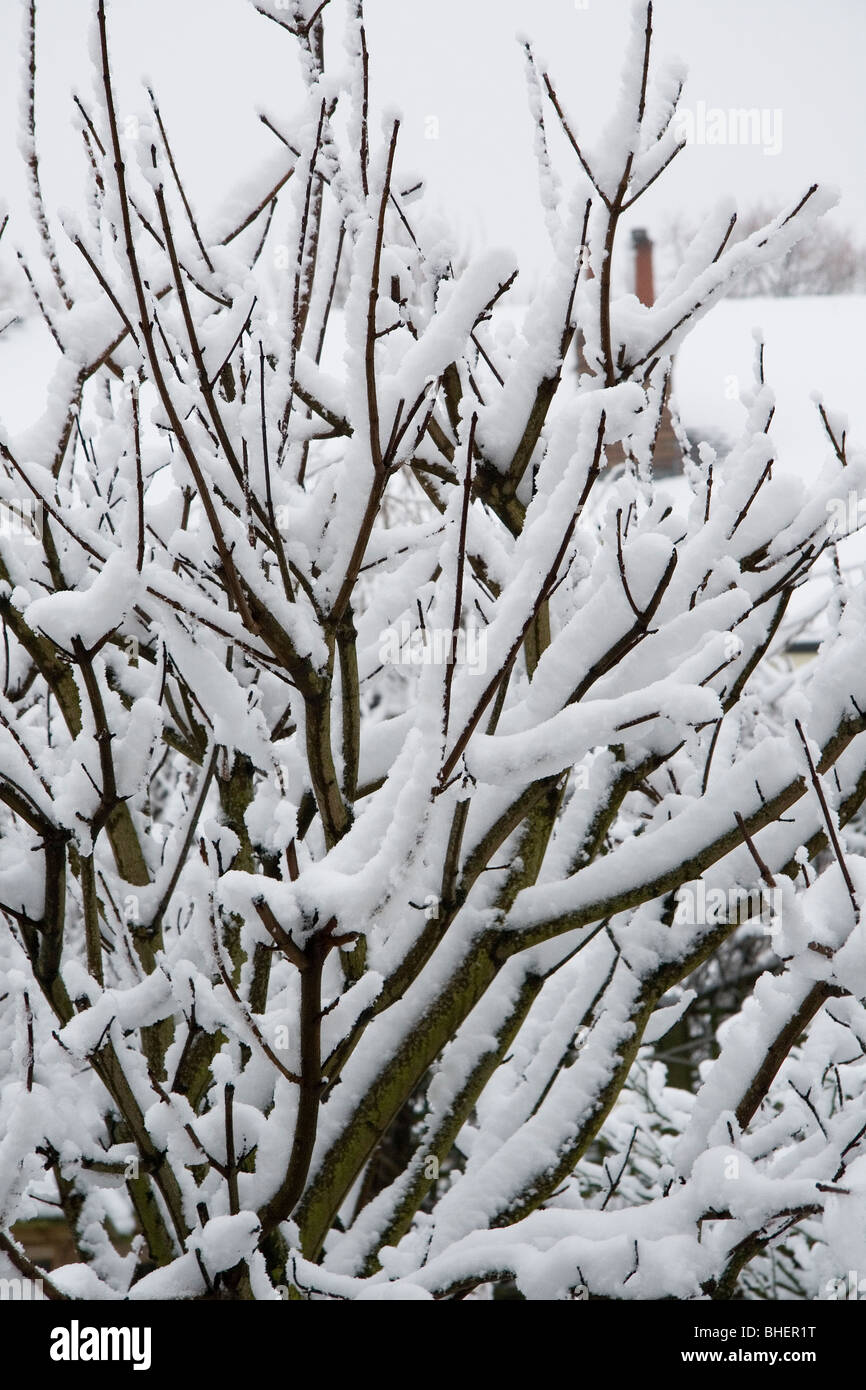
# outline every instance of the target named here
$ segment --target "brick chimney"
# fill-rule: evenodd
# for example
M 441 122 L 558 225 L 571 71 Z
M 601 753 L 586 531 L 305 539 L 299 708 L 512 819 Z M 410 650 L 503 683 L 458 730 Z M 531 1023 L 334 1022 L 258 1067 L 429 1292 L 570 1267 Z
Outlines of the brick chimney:
M 653 467 L 656 474 L 662 476 L 683 473 L 682 451 L 675 435 L 670 409 L 667 400 L 667 393 L 662 409 L 661 418 L 653 452 Z M 644 227 L 632 230 L 632 246 L 634 253 L 634 292 L 639 301 L 647 307 L 652 307 L 655 300 L 653 264 L 653 243 Z M 607 448 L 608 466 L 614 466 L 623 462 L 625 457 L 622 445 L 618 443 Z M 577 365 L 579 374 L 588 370 L 584 355 L 582 333 L 577 332 Z
M 645 229 L 639 228 L 632 231 L 632 243 L 635 255 L 635 293 L 640 302 L 649 308 L 654 304 L 653 245 Z
M 632 240 L 635 260 L 634 269 L 634 292 L 639 301 L 647 307 L 652 307 L 655 299 L 653 264 L 653 244 L 645 228 L 633 229 Z M 672 420 L 666 397 L 653 453 L 653 465 L 656 475 L 668 475 L 682 472 L 682 454 L 674 432 Z

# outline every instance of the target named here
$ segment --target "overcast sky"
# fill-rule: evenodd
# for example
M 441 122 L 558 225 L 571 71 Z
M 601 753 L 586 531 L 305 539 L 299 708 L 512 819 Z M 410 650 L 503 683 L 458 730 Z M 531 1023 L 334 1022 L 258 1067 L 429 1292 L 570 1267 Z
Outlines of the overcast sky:
M 443 214 L 466 252 L 494 243 L 515 248 L 522 273 L 513 299 L 528 296 L 550 253 L 541 217 L 519 32 L 529 36 L 551 73 L 579 137 L 588 147 L 605 122 L 618 85 L 630 0 L 365 0 L 375 129 L 388 109 L 403 114 L 397 175 L 425 174 L 429 206 Z M 759 145 L 689 145 L 630 215 L 630 226 L 644 225 L 657 241 L 656 286 L 664 279 L 664 229 L 677 217 L 694 223 L 722 195 L 733 193 L 741 207 L 793 203 L 816 178 L 841 190 L 837 218 L 866 241 L 865 84 L 860 70 L 866 47 L 866 0 L 655 0 L 655 64 L 676 56 L 689 67 L 683 110 L 753 108 L 763 111 L 777 154 Z M 258 118 L 263 109 L 287 125 L 301 94 L 295 42 L 255 11 L 251 0 L 107 0 L 118 109 L 123 119 L 148 111 L 142 77 L 153 81 L 192 201 L 205 225 L 276 146 Z M 76 207 L 83 187 L 83 151 L 70 121 L 72 91 L 92 102 L 93 76 L 88 54 L 93 0 L 38 0 L 38 129 L 43 188 L 49 208 Z M 0 287 L 19 277 L 13 246 L 33 244 L 17 140 L 24 0 L 0 0 L 0 198 L 13 214 L 0 254 Z M 328 0 L 328 53 L 341 65 L 343 0 Z M 558 168 L 567 186 L 578 175 L 575 159 L 559 133 L 551 133 Z M 18 381 L 0 386 L 3 414 L 25 412 Z M 614 270 L 622 287 L 632 288 L 626 234 Z
M 402 167 L 426 173 L 431 195 L 456 213 L 464 242 L 514 245 L 527 268 L 540 266 L 545 253 L 544 235 L 534 200 L 535 176 L 518 30 L 529 34 L 548 64 L 576 127 L 590 141 L 606 114 L 615 86 L 631 0 L 366 0 L 374 104 L 402 109 Z M 682 103 L 687 109 L 749 107 L 780 113 L 781 152 L 773 155 L 756 146 L 692 145 L 644 200 L 634 218 L 658 236 L 677 210 L 697 215 L 720 193 L 733 192 L 744 204 L 795 198 L 815 178 L 837 185 L 842 193 L 841 217 L 859 230 L 866 226 L 866 164 L 862 154 L 866 117 L 866 90 L 861 71 L 866 45 L 866 4 L 857 0 L 655 0 L 656 57 L 681 56 L 691 72 Z M 191 189 L 204 216 L 270 146 L 273 138 L 257 123 L 256 109 L 290 114 L 299 88 L 293 42 L 243 0 L 110 0 L 110 23 L 122 110 L 144 110 L 138 78 L 146 72 L 155 84 Z M 91 0 L 38 0 L 40 54 L 38 108 L 46 194 L 53 205 L 75 204 L 81 165 L 67 121 L 71 89 L 90 90 L 86 42 Z M 16 138 L 22 2 L 5 0 L 0 5 L 0 168 L 6 205 L 24 210 Z M 562 172 L 570 179 L 572 155 L 562 148 Z M 330 0 L 336 23 L 343 0 Z
M 541 241 L 539 220 L 532 216 L 533 166 L 516 29 L 528 32 L 546 61 L 575 125 L 591 138 L 605 116 L 618 79 L 618 66 L 630 9 L 629 0 L 590 0 L 587 9 L 563 0 L 441 0 L 432 6 L 421 0 L 373 0 L 369 7 L 372 40 L 380 39 L 380 77 L 407 113 L 407 140 L 430 173 L 431 182 L 459 200 L 479 235 L 502 237 L 526 255 Z M 866 92 L 861 71 L 866 44 L 866 3 L 854 0 L 656 0 L 656 57 L 681 56 L 690 70 L 682 106 L 697 112 L 700 100 L 708 107 L 754 107 L 780 113 L 782 148 L 778 155 L 764 155 L 762 148 L 695 145 L 686 150 L 634 213 L 638 220 L 659 231 L 673 209 L 699 214 L 721 192 L 732 192 L 744 202 L 796 198 L 814 178 L 837 184 L 844 196 L 843 212 L 850 222 L 866 222 L 866 175 L 862 151 L 866 120 Z M 427 113 L 440 113 L 440 138 L 424 147 L 422 121 Z M 412 35 L 427 30 L 420 61 Z

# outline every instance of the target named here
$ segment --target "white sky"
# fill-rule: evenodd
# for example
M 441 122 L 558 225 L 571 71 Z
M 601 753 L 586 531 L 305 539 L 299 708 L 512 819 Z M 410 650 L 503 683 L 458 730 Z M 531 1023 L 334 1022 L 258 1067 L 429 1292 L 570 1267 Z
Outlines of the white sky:
M 401 148 L 403 168 L 425 172 L 435 200 L 451 207 L 469 246 L 492 242 L 515 246 L 529 272 L 543 264 L 546 243 L 535 201 L 535 177 L 521 54 L 514 33 L 527 32 L 548 64 L 576 128 L 589 141 L 609 112 L 631 0 L 366 0 L 374 106 L 401 108 L 404 118 Z M 676 210 L 697 216 L 721 193 L 733 192 L 743 203 L 796 198 L 815 177 L 840 187 L 844 220 L 859 229 L 866 226 L 866 172 L 862 155 L 866 100 L 861 64 L 866 50 L 866 4 L 858 0 L 655 0 L 656 60 L 681 55 L 691 69 L 684 106 L 759 107 L 782 112 L 782 153 L 766 156 L 761 148 L 696 145 L 686 150 L 631 216 L 657 236 Z M 243 0 L 111 0 L 109 16 L 122 112 L 145 111 L 143 93 L 135 78 L 146 72 L 154 82 L 192 197 L 204 216 L 274 142 L 256 119 L 257 108 L 289 116 L 299 87 L 293 42 Z M 76 203 L 82 164 L 68 124 L 70 90 L 90 91 L 87 45 L 91 0 L 39 0 L 40 56 L 38 118 L 43 144 L 43 180 L 50 205 Z M 0 167 L 4 202 L 21 213 L 25 210 L 15 135 L 22 3 L 4 0 L 0 7 Z M 575 157 L 558 145 L 561 170 L 570 180 Z M 336 50 L 342 0 L 331 0 Z M 426 139 L 431 115 L 438 120 L 438 139 Z
M 516 247 L 522 268 L 520 297 L 526 297 L 549 252 L 540 214 L 522 55 L 514 34 L 525 31 L 547 63 L 576 131 L 589 146 L 611 110 L 631 0 L 513 0 L 365 0 L 376 127 L 385 108 L 403 112 L 398 176 L 423 172 L 428 180 L 428 202 L 456 224 L 466 251 L 494 243 Z M 646 225 L 658 243 L 671 217 L 698 218 L 722 194 L 733 193 L 742 205 L 796 199 L 815 178 L 836 185 L 842 196 L 838 217 L 866 241 L 866 165 L 861 152 L 866 123 L 866 90 L 861 71 L 866 45 L 866 0 L 656 0 L 654 61 L 681 56 L 690 68 L 683 107 L 758 107 L 781 112 L 782 150 L 775 157 L 751 146 L 694 145 L 686 149 L 630 215 L 631 225 Z M 192 200 L 204 225 L 276 145 L 256 116 L 263 109 L 288 126 L 301 93 L 294 42 L 244 0 L 109 0 L 109 24 L 120 115 L 147 112 L 142 75 L 153 81 Z M 93 85 L 87 47 L 93 0 L 38 0 L 37 116 L 43 185 L 50 208 L 78 204 L 84 174 L 82 153 L 68 118 L 73 88 L 89 101 Z M 13 216 L 0 251 L 0 287 L 19 278 L 12 247 L 33 245 L 17 138 L 23 0 L 0 0 L 0 194 Z M 21 335 L 0 382 L 0 412 L 8 427 L 20 428 L 44 408 L 45 374 L 34 370 L 34 339 Z M 330 0 L 328 40 L 332 57 L 341 62 L 343 0 Z M 553 146 L 566 184 L 576 176 L 574 156 L 561 139 Z M 620 282 L 632 274 L 627 227 L 619 251 Z M 859 334 L 838 350 L 863 360 Z M 719 372 L 706 365 L 698 372 L 721 390 Z

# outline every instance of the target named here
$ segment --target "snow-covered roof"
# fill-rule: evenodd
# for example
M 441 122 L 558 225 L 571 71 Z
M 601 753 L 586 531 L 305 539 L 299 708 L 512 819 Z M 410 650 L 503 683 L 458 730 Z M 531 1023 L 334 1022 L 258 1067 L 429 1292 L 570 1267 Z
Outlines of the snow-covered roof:
M 764 342 L 765 377 L 774 390 L 777 404 L 770 432 L 781 468 L 814 478 L 832 449 L 821 423 L 815 397 L 820 396 L 837 429 L 847 425 L 849 444 L 866 448 L 866 295 L 730 299 L 719 304 L 696 326 L 677 354 L 674 370 L 674 393 L 682 421 L 691 438 L 706 438 L 717 447 L 735 439 L 746 415 L 739 393 L 750 389 L 755 355 L 755 330 L 759 329 Z M 829 556 L 818 561 L 812 581 L 796 593 L 789 609 L 782 636 L 814 641 L 823 635 L 825 609 L 832 592 Z M 866 567 L 866 529 L 839 543 L 838 552 L 843 571 L 852 574 Z M 847 505 L 845 531 L 866 520 L 866 498 Z
M 745 419 L 740 393 L 751 388 L 755 348 L 753 329 L 760 329 L 765 343 L 765 376 L 777 396 L 777 408 L 771 431 L 782 465 L 813 476 L 830 447 L 821 425 L 813 395 L 817 390 L 831 410 L 848 415 L 850 439 L 866 447 L 866 295 L 729 299 L 712 309 L 691 332 L 677 354 L 674 371 L 674 392 L 682 421 L 690 434 L 705 434 L 713 441 L 723 436 L 733 440 Z

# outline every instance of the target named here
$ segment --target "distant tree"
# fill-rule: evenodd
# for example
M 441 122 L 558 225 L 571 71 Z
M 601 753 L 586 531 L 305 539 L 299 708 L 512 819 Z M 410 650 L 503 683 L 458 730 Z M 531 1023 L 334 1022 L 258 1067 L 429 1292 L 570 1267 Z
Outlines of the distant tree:
M 742 277 L 730 291 L 731 297 L 831 295 L 866 291 L 866 245 L 859 241 L 851 230 L 825 221 L 815 235 L 800 241 L 774 263 L 757 267 Z M 683 216 L 679 214 L 668 222 L 660 239 L 664 256 L 671 272 L 675 270 L 686 247 L 697 227 Z M 755 234 L 775 216 L 775 211 L 763 202 L 740 215 L 732 233 L 731 244 L 737 244 Z

